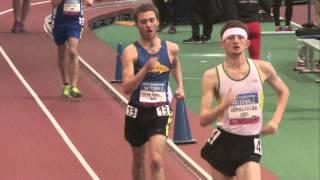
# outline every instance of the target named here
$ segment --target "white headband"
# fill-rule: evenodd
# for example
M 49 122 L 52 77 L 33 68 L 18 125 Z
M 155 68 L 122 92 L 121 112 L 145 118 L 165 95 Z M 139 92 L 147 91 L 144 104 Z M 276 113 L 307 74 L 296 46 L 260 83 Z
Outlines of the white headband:
M 223 34 L 222 36 L 222 40 L 228 39 L 226 38 L 229 36 L 234 35 L 238 35 L 243 36 L 246 40 L 248 36 L 246 31 L 245 30 L 241 28 L 235 27 L 236 28 L 231 28 L 226 30 Z

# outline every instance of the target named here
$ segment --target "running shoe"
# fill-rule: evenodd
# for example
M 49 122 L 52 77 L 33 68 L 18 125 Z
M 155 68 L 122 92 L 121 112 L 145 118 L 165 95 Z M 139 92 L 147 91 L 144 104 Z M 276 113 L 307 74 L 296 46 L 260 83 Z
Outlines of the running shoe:
M 283 31 L 284 29 L 280 26 L 276 26 L 275 29 L 275 31 L 280 32 L 278 31 Z
M 72 97 L 81 97 L 82 96 L 80 90 L 78 89 L 79 88 L 75 86 L 71 88 L 70 95 Z
M 23 32 L 21 33 L 26 32 L 24 28 L 24 24 L 20 22 L 15 21 L 11 30 L 12 33 L 18 33 Z
M 15 21 L 12 27 L 11 32 L 14 33 L 18 33 L 19 31 L 19 26 L 18 22 Z
M 62 93 L 62 97 L 70 97 L 71 88 L 70 85 L 63 85 Z
M 207 43 L 211 42 L 211 37 L 206 35 L 202 35 L 201 38 L 201 42 L 203 43 Z
M 168 31 L 169 34 L 176 34 L 177 32 L 176 28 L 174 27 L 176 26 L 171 26 L 169 30 Z
M 285 26 L 284 30 L 287 31 L 293 31 L 291 27 L 292 26 Z
M 183 40 L 183 43 L 188 44 L 198 44 L 202 43 L 201 39 L 196 37 L 190 37 L 189 39 Z

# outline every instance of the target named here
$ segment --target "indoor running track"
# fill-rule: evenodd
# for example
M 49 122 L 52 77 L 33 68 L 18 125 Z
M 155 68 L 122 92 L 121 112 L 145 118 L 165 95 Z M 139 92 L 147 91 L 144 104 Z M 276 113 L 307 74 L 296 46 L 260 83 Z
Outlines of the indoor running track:
M 50 7 L 48 3 L 32 6 L 26 27 L 29 32 L 24 34 L 9 34 L 12 23 L 12 12 L 0 14 L 0 82 L 1 86 L 0 93 L 0 180 L 13 180 L 17 179 L 34 180 L 40 179 L 53 180 L 84 180 L 88 179 L 123 180 L 130 179 L 131 157 L 130 149 L 123 137 L 123 107 L 97 83 L 94 78 L 82 69 L 80 75 L 80 86 L 84 96 L 78 101 L 67 100 L 60 97 L 61 81 L 57 67 L 55 46 L 52 41 L 43 30 L 44 17 L 50 13 Z M 164 151 L 166 175 L 168 179 L 197 179 L 194 175 L 175 158 L 169 151 Z M 1 1 L 1 12 L 11 8 L 10 1 Z M 11 61 L 18 71 L 14 73 L 8 62 Z M 16 75 L 20 72 L 25 81 L 23 85 L 23 80 Z M 25 85 L 32 87 L 27 90 Z M 30 92 L 34 92 L 33 97 Z

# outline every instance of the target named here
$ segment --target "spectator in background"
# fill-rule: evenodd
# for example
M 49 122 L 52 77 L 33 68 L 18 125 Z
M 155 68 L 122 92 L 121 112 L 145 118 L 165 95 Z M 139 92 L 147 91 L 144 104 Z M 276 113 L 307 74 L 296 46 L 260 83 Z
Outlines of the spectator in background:
M 274 0 L 273 9 L 273 14 L 275 26 L 275 31 L 292 31 L 291 25 L 291 21 L 293 12 L 293 4 L 292 0 L 285 0 L 285 7 L 286 5 L 285 14 L 285 27 L 282 27 L 280 24 L 280 9 L 282 1 L 283 0 Z
M 177 15 L 176 11 L 177 7 L 177 0 L 169 0 L 171 1 L 170 3 L 169 12 L 170 10 L 169 15 L 170 13 L 168 24 L 170 24 L 170 21 L 172 23 L 171 26 L 168 31 L 169 34 L 176 34 L 177 32 L 176 28 L 177 22 Z
M 163 28 L 164 30 L 171 22 L 171 26 L 168 31 L 169 34 L 174 34 L 177 32 L 176 29 L 177 22 L 176 18 L 177 16 L 175 12 L 176 4 L 176 0 L 152 0 L 154 5 L 157 7 L 159 14 L 159 23 L 158 32 L 162 32 Z
M 29 12 L 30 6 L 30 0 L 13 0 L 12 3 L 14 15 L 14 23 L 12 28 L 11 31 L 13 33 L 25 32 L 24 23 L 27 16 Z
M 224 6 L 225 8 L 225 15 L 227 20 L 230 20 L 234 19 L 239 20 L 245 23 L 248 28 L 248 38 L 251 42 L 249 48 L 248 47 L 249 53 L 249 57 L 253 59 L 258 60 L 260 59 L 261 37 L 260 16 L 259 12 L 260 8 L 264 9 L 266 12 L 270 12 L 270 5 L 268 1 L 269 0 L 259 0 L 255 1 L 249 0 L 228 0 Z
M 320 0 L 314 0 L 315 4 L 314 6 L 315 6 L 316 19 L 316 23 L 315 23 L 318 28 L 320 28 Z
M 211 41 L 211 37 L 213 26 L 212 28 L 213 24 L 211 17 L 211 11 L 210 0 L 192 0 L 191 3 L 191 10 L 192 8 L 191 17 L 191 21 L 192 35 L 189 39 L 183 40 L 183 43 L 206 43 Z M 200 35 L 200 24 L 204 25 L 203 26 L 202 31 L 202 35 Z

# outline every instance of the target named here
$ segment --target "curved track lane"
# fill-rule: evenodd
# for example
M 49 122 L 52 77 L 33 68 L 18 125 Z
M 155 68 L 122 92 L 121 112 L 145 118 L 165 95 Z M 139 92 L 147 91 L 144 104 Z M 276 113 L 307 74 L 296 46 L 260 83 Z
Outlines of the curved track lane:
M 0 14 L 0 44 L 27 80 L 38 94 L 50 111 L 97 174 L 102 179 L 130 179 L 130 166 L 131 154 L 128 146 L 123 137 L 123 108 L 111 95 L 106 93 L 86 71 L 80 71 L 80 85 L 84 94 L 83 100 L 77 102 L 69 101 L 59 98 L 60 82 L 56 61 L 55 47 L 52 41 L 43 31 L 43 25 L 44 17 L 50 13 L 50 7 L 47 3 L 32 7 L 26 26 L 29 33 L 23 34 L 9 34 L 12 23 L 12 13 Z M 88 174 L 71 152 L 40 109 L 6 64 L 2 56 L 0 56 L 0 83 L 5 85 L 1 90 L 0 100 L 1 128 L 0 179 L 49 179 L 48 177 L 55 179 L 90 179 Z M 104 77 L 109 80 L 114 76 L 115 53 L 95 36 L 86 26 L 85 33 L 79 48 L 82 57 L 90 64 Z M 199 157 L 199 150 L 209 134 L 209 129 L 200 129 L 197 121 L 198 117 L 190 112 L 189 117 L 194 137 L 199 141 L 193 145 L 180 146 L 184 151 L 209 172 L 209 166 Z M 166 151 L 165 155 L 167 179 L 197 179 L 178 162 L 172 154 Z M 87 20 L 106 13 L 132 7 L 132 5 L 124 5 L 120 7 L 104 7 L 88 9 L 86 13 Z M 1 1 L 0 12 L 11 8 L 11 2 L 5 2 Z M 264 179 L 277 179 L 270 172 L 263 170 Z M 121 92 L 120 85 L 114 86 Z
M 0 56 L 0 83 L 2 84 L 0 96 L 0 112 L 1 116 L 0 137 L 0 179 L 47 179 L 47 177 L 54 179 L 86 179 L 91 178 L 68 148 L 50 122 L 46 115 L 10 68 L 1 54 Z
M 0 16 L 1 25 L 0 44 L 26 80 L 34 90 L 83 156 L 96 174 L 102 179 L 116 180 L 121 179 L 131 179 L 130 171 L 131 153 L 128 145 L 123 139 L 123 107 L 109 94 L 85 71 L 81 70 L 79 82 L 84 96 L 80 101 L 70 101 L 59 97 L 61 81 L 57 67 L 55 46 L 52 41 L 43 30 L 44 17 L 50 13 L 49 3 L 36 6 L 32 6 L 26 26 L 29 33 L 21 34 L 10 34 L 12 13 L 8 13 Z M 68 148 L 50 122 L 37 107 L 35 102 L 26 91 L 1 57 L 1 84 L 9 85 L 2 89 L 0 106 L 1 120 L 1 148 L 0 179 L 78 179 L 91 179 L 87 173 Z M 168 179 L 197 179 L 194 175 L 176 159 L 172 153 L 165 151 L 165 161 L 166 175 Z M 103 58 L 114 55 L 111 49 L 97 49 L 89 38 L 93 35 L 86 29 L 80 48 L 80 52 L 84 59 L 90 58 L 98 61 L 104 59 L 96 59 L 95 54 L 103 53 Z M 92 41 L 99 41 L 94 38 Z M 87 50 L 82 53 L 83 49 Z

